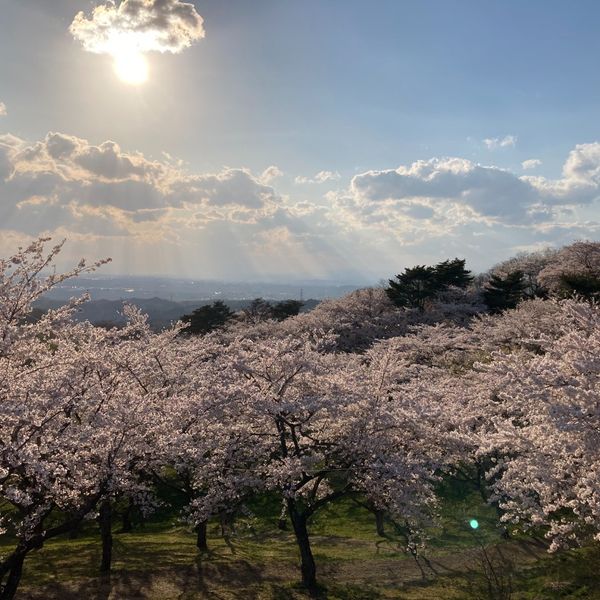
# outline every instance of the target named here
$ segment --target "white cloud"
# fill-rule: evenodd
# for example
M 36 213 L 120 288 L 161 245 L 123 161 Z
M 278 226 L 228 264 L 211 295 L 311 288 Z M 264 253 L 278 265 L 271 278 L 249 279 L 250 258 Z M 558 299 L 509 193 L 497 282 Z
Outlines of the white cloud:
M 47 210 L 47 226 L 58 225 L 69 218 L 88 212 L 90 207 L 110 208 L 113 218 L 120 210 L 121 221 L 142 221 L 156 218 L 156 211 L 193 211 L 194 221 L 228 220 L 235 211 L 246 220 L 257 220 L 277 207 L 279 198 L 274 189 L 263 183 L 248 170 L 227 168 L 217 173 L 189 174 L 170 162 L 153 161 L 136 152 L 124 152 L 117 143 L 108 140 L 96 146 L 83 139 L 60 133 L 50 133 L 42 140 L 31 144 L 10 135 L 0 136 L 0 193 L 4 200 L 0 210 L 0 222 L 19 218 L 25 227 L 36 226 L 23 217 L 29 210 Z
M 338 180 L 340 179 L 340 175 L 338 172 L 326 171 L 321 171 L 316 174 L 314 178 L 317 182 L 322 183 L 329 181 Z
M 75 240 L 72 255 L 114 256 L 114 270 L 179 274 L 191 272 L 194 276 L 244 278 L 290 274 L 311 277 L 339 277 L 344 271 L 344 256 L 331 249 L 329 240 L 335 236 L 335 224 L 328 220 L 323 208 L 293 204 L 246 168 L 225 168 L 212 174 L 184 171 L 180 162 L 170 157 L 153 161 L 138 152 L 124 151 L 115 141 L 106 141 L 96 145 L 76 136 L 53 132 L 37 142 L 30 142 L 7 134 L 0 137 L 0 239 L 9 231 L 24 236 L 50 235 Z
M 284 174 L 277 166 L 271 165 L 264 170 L 259 179 L 262 183 L 267 184 L 271 183 L 274 180 L 280 177 Z
M 375 273 L 375 280 L 404 266 L 434 262 L 450 256 L 466 256 L 474 268 L 485 267 L 511 254 L 517 245 L 566 243 L 575 238 L 595 237 L 600 230 L 596 202 L 600 197 L 600 143 L 577 145 L 569 154 L 558 179 L 513 174 L 509 171 L 454 157 L 418 161 L 387 170 L 372 170 L 355 176 L 345 187 L 318 197 L 286 198 L 269 183 L 281 173 L 274 165 L 257 175 L 244 168 L 224 168 L 215 173 L 189 172 L 179 160 L 167 156 L 155 161 L 139 152 L 124 150 L 115 140 L 94 144 L 76 136 L 55 132 L 31 143 L 10 134 L 0 135 L 0 240 L 3 236 L 48 234 L 76 240 L 76 252 L 90 256 L 113 255 L 115 268 L 154 272 L 192 273 L 196 276 L 246 278 L 290 273 L 339 278 L 341 272 Z
M 338 181 L 341 177 L 339 173 L 325 170 L 322 170 L 315 174 L 312 178 L 303 176 L 297 176 L 294 181 L 299 184 L 320 184 L 325 183 L 329 181 Z
M 0 116 L 6 116 L 7 114 L 7 110 L 6 105 L 2 102 L 0 100 Z
M 370 171 L 354 176 L 347 192 L 335 193 L 329 196 L 335 209 L 343 215 L 343 220 L 359 227 L 383 230 L 404 240 L 416 240 L 448 235 L 467 225 L 482 228 L 527 228 L 531 231 L 551 231 L 558 228 L 595 231 L 598 223 L 585 218 L 585 214 L 600 198 L 600 143 L 578 145 L 568 156 L 563 168 L 562 178 L 556 179 L 518 175 L 494 166 L 484 166 L 462 158 L 436 158 L 426 161 L 418 161 L 394 170 Z
M 538 159 L 530 159 L 523 161 L 521 164 L 523 169 L 525 170 L 529 170 L 534 169 L 542 165 L 542 161 Z
M 395 170 L 371 171 L 355 176 L 351 183 L 351 191 L 358 204 L 364 206 L 375 204 L 404 209 L 417 203 L 427 205 L 437 210 L 454 205 L 464 208 L 481 217 L 512 221 L 525 218 L 527 207 L 538 201 L 538 194 L 529 183 L 522 181 L 510 172 L 494 167 L 483 166 L 461 158 L 437 158 L 427 161 L 419 161 L 407 166 L 402 166 Z
M 105 4 L 94 7 L 90 18 L 82 11 L 77 14 L 70 26 L 70 31 L 74 38 L 82 43 L 84 49 L 90 52 L 104 54 L 113 54 L 117 51 L 124 48 L 130 51 L 145 52 L 152 51 L 178 53 L 189 46 L 195 41 L 204 37 L 203 19 L 197 12 L 193 4 L 176 0 L 123 0 L 118 4 L 110 0 Z
M 570 153 L 563 167 L 563 177 L 574 180 L 581 182 L 590 182 L 597 186 L 600 182 L 600 143 L 587 143 L 577 145 Z
M 9 134 L 0 136 L 0 182 L 5 206 L 44 206 L 62 207 L 63 211 L 74 206 L 107 207 L 132 213 L 127 217 L 139 222 L 157 217 L 159 211 L 193 210 L 196 223 L 232 219 L 238 222 L 256 222 L 277 210 L 285 201 L 269 183 L 282 174 L 277 167 L 271 166 L 258 176 L 243 168 L 227 168 L 215 173 L 191 173 L 184 170 L 179 162 L 171 160 L 150 160 L 141 153 L 124 151 L 116 142 L 108 140 L 96 145 L 78 137 L 61 133 L 50 133 L 41 141 L 29 143 Z M 415 222 L 445 223 L 450 215 L 461 222 L 476 222 L 509 226 L 521 224 L 533 225 L 551 222 L 558 212 L 593 203 L 600 195 L 600 143 L 578 145 L 568 156 L 560 179 L 518 175 L 498 167 L 481 165 L 462 158 L 434 158 L 387 170 L 370 171 L 354 176 L 347 191 L 332 193 L 336 203 L 344 208 L 349 223 L 380 223 L 388 219 Z M 298 217 L 310 218 L 318 205 L 310 202 L 310 206 L 294 209 Z M 315 175 L 312 182 L 323 182 L 338 178 L 339 174 L 323 171 Z
M 488 150 L 493 150 L 499 148 L 515 147 L 517 141 L 517 137 L 513 135 L 507 135 L 501 138 L 486 138 L 482 140 L 484 144 Z

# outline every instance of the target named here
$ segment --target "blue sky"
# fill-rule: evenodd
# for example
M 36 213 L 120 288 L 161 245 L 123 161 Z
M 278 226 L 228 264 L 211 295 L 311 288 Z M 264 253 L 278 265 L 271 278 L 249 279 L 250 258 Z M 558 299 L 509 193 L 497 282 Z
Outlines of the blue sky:
M 6 166 L 3 186 L 0 154 L 0 251 L 21 237 L 47 233 L 70 238 L 72 254 L 113 255 L 112 271 L 240 278 L 281 277 L 300 270 L 306 276 L 366 280 L 387 276 L 407 265 L 463 255 L 478 270 L 521 250 L 565 243 L 577 238 L 597 239 L 600 159 L 600 90 L 598 73 L 600 5 L 596 2 L 518 1 L 349 1 L 221 0 L 194 2 L 206 35 L 176 53 L 148 52 L 149 78 L 142 86 L 127 85 L 114 76 L 111 56 L 86 51 L 68 28 L 79 10 L 88 18 L 101 0 L 0 0 L 0 101 L 7 107 L 0 121 Z M 72 155 L 48 156 L 49 131 L 74 140 Z M 109 159 L 131 162 L 136 168 L 104 172 Z M 103 161 L 89 169 L 92 156 Z

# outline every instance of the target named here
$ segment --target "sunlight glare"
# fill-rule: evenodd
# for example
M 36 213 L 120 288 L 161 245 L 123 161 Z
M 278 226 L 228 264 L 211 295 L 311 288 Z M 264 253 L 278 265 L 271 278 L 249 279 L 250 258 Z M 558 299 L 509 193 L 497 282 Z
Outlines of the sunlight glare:
M 122 50 L 114 54 L 114 68 L 117 75 L 123 82 L 133 85 L 138 85 L 144 83 L 148 78 L 148 63 L 142 53 L 134 50 Z

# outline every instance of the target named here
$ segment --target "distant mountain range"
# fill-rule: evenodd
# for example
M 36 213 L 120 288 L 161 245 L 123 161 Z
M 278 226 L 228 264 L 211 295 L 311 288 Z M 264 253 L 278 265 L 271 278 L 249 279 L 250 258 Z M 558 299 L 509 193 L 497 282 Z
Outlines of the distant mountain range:
M 125 321 L 123 314 L 123 306 L 125 302 L 136 306 L 149 317 L 149 323 L 154 330 L 160 330 L 179 320 L 183 315 L 191 313 L 195 309 L 201 306 L 212 303 L 213 301 L 192 300 L 177 302 L 154 297 L 156 298 L 132 298 L 125 300 L 112 300 L 102 299 L 89 301 L 80 306 L 75 315 L 77 321 L 88 321 L 97 325 L 122 325 Z M 44 311 L 57 308 L 65 304 L 65 300 L 60 300 L 48 298 L 43 298 L 34 303 L 35 308 Z M 239 311 L 246 307 L 252 300 L 223 300 L 232 310 Z M 303 311 L 311 310 L 318 304 L 319 300 L 310 299 L 305 301 Z

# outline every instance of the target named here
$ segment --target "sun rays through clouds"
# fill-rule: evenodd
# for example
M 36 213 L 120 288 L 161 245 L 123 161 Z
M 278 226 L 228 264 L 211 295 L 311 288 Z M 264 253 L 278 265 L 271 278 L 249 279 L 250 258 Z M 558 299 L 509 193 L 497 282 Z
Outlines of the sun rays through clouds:
M 70 26 L 70 31 L 74 38 L 81 43 L 86 51 L 98 54 L 106 54 L 113 57 L 115 72 L 121 80 L 127 83 L 137 85 L 147 80 L 149 73 L 149 67 L 146 54 L 151 52 L 170 53 L 177 54 L 205 35 L 202 18 L 197 12 L 193 4 L 182 2 L 178 0 L 124 0 L 118 4 L 110 2 L 95 7 L 89 17 L 82 11 L 77 14 Z

